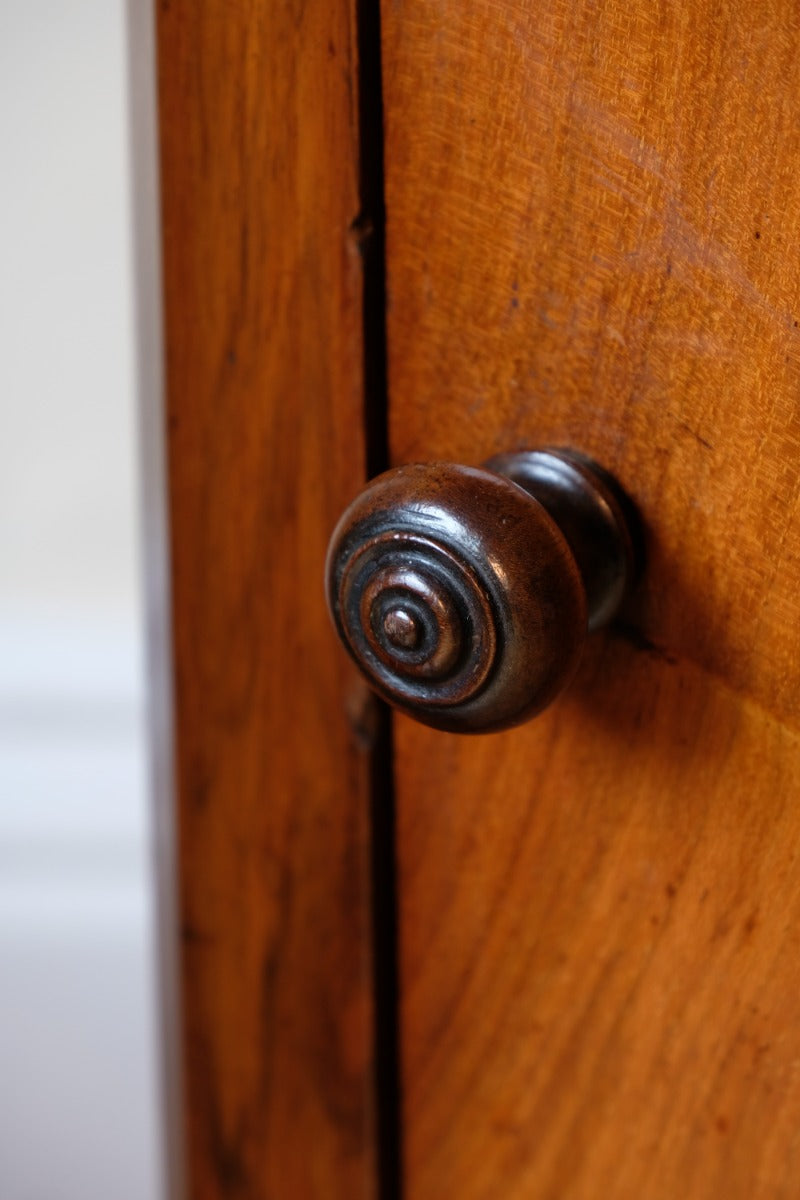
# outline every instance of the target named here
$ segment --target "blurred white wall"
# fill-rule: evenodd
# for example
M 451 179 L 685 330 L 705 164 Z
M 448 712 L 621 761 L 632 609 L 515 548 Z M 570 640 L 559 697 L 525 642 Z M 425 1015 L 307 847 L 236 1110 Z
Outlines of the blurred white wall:
M 151 881 L 143 709 L 141 596 L 137 546 L 137 475 L 129 156 L 124 0 L 0 0 L 0 1197 L 4 1200 L 158 1200 L 163 1194 L 160 1156 Z

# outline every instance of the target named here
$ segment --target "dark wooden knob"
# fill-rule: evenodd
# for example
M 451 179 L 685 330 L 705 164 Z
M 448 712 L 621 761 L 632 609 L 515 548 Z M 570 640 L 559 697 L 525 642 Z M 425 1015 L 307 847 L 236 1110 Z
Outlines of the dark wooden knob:
M 444 463 L 410 465 L 386 472 L 371 482 L 343 514 L 331 538 L 326 569 L 329 610 L 343 643 L 375 689 L 386 699 L 426 724 L 448 731 L 471 732 L 505 729 L 534 715 L 551 702 L 573 676 L 587 632 L 611 619 L 631 584 L 636 567 L 629 503 L 613 480 L 595 464 L 570 451 L 540 450 L 496 457 L 479 469 Z

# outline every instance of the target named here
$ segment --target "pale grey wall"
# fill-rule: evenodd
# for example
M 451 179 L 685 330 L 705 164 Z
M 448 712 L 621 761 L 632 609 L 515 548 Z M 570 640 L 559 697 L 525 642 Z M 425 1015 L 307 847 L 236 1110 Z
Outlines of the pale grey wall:
M 152 902 L 144 740 L 140 582 L 138 558 L 130 226 L 131 190 L 128 137 L 124 0 L 0 0 L 0 1197 L 4 1200 L 158 1200 L 161 1194 L 151 918 Z

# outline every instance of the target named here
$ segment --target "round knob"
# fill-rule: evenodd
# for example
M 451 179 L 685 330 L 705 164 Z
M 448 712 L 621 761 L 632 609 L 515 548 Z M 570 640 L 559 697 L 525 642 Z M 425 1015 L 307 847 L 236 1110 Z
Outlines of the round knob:
M 332 618 L 344 644 L 373 687 L 390 702 L 425 723 L 448 731 L 491 731 L 514 725 L 543 710 L 572 678 L 587 633 L 613 617 L 632 582 L 636 568 L 631 506 L 613 480 L 599 466 L 568 450 L 539 450 L 498 456 L 479 469 L 445 463 L 410 465 L 389 471 L 372 481 L 343 514 L 331 538 L 326 569 L 328 602 Z

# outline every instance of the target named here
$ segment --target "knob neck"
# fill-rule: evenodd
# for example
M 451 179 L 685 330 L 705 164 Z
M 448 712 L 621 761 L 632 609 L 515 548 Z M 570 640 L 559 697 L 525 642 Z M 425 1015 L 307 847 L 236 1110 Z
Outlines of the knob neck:
M 590 460 L 572 451 L 549 448 L 495 456 L 483 465 L 486 469 L 510 479 L 541 504 L 558 526 L 570 547 L 579 569 L 586 593 L 588 626 L 590 632 L 602 627 L 615 615 L 637 572 L 637 550 L 631 532 L 635 524 L 630 503 L 612 477 Z

